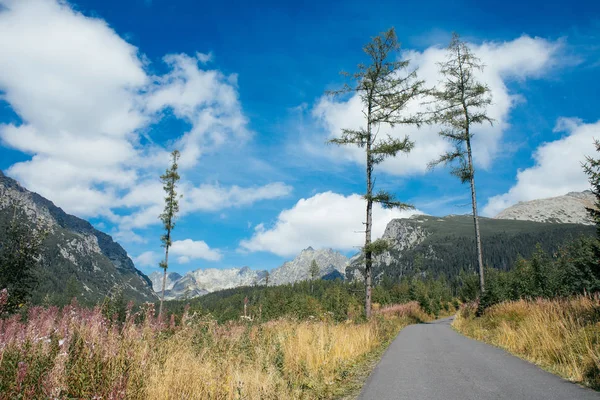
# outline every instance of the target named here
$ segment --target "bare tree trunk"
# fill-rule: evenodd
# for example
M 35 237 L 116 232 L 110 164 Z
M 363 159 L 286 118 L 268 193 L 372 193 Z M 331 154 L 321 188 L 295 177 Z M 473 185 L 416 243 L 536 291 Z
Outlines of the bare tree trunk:
M 372 225 L 372 207 L 373 203 L 372 196 L 372 181 L 371 176 L 372 172 L 371 157 L 371 127 L 369 122 L 368 125 L 368 136 L 366 145 L 367 163 L 366 171 L 367 173 L 367 197 L 365 243 L 365 314 L 367 319 L 370 319 L 371 315 L 372 269 L 372 251 L 370 250 Z M 369 107 L 369 119 L 370 117 L 370 105 Z
M 467 140 L 466 142 L 467 146 L 468 160 L 470 172 L 470 182 L 472 201 L 472 207 L 474 222 L 478 266 L 481 294 L 483 294 L 485 289 L 484 280 L 484 275 L 482 251 L 481 240 L 478 217 L 474 172 L 470 140 L 468 127 L 467 129 Z
M 165 293 L 166 283 L 167 274 L 168 258 L 169 251 L 168 247 L 166 247 L 165 256 L 165 265 L 163 277 L 162 287 L 162 291 L 159 309 L 159 319 L 163 318 L 162 317 L 163 305 Z

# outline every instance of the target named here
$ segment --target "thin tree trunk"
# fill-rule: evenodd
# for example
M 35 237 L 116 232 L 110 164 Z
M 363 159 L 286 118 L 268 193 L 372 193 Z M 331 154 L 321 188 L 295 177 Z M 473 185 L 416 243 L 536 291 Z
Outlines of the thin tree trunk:
M 365 243 L 365 314 L 367 319 L 370 319 L 371 315 L 372 269 L 372 251 L 370 250 L 371 238 L 372 212 L 372 184 L 371 175 L 372 171 L 371 158 L 371 128 L 370 123 L 368 123 L 367 134 L 366 152 L 367 156 L 367 197 Z M 369 119 L 370 117 L 370 105 L 369 107 Z
M 165 265 L 163 277 L 162 287 L 162 291 L 159 309 L 159 319 L 163 318 L 162 317 L 163 305 L 165 293 L 166 284 L 168 261 L 168 257 L 169 251 L 168 247 L 166 247 L 165 254 Z
M 477 255 L 481 295 L 483 294 L 485 289 L 484 280 L 484 275 L 482 251 L 481 241 L 478 217 L 477 208 L 476 191 L 475 186 L 474 171 L 468 127 L 467 130 L 467 140 L 466 142 L 467 146 L 468 160 L 470 172 L 470 182 L 472 201 L 472 207 L 474 222 Z
M 468 161 L 469 174 L 472 200 L 472 208 L 474 221 L 476 248 L 479 274 L 480 286 L 480 292 L 482 296 L 485 290 L 484 279 L 484 275 L 482 251 L 478 217 L 477 210 L 477 206 L 474 171 L 470 138 L 470 120 L 467 106 L 465 101 L 464 92 L 465 89 L 464 74 L 462 67 L 462 62 L 460 48 L 458 51 L 458 57 L 460 73 L 462 97 L 461 101 L 465 118 L 465 132 Z

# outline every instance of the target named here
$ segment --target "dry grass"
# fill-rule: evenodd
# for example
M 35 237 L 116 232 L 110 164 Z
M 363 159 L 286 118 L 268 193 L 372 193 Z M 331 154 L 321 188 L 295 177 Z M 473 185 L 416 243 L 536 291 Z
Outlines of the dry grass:
M 523 300 L 498 304 L 490 308 L 479 318 L 475 318 L 475 305 L 470 305 L 462 308 L 454 322 L 454 328 L 472 338 L 478 339 L 505 349 L 571 381 L 600 389 L 600 295 L 594 296 L 581 296 L 569 299 L 564 299 L 527 301 Z
M 165 324 L 153 318 L 153 310 L 147 310 L 144 317 L 131 315 L 122 326 L 111 325 L 99 311 L 69 307 L 62 312 L 56 309 L 33 309 L 27 323 L 22 323 L 16 318 L 0 322 L 0 399 L 24 398 L 187 399 L 300 399 L 333 398 L 342 393 L 359 365 L 391 338 L 404 326 L 428 318 L 415 303 L 398 307 L 381 310 L 371 321 L 363 323 L 336 323 L 329 321 L 304 321 L 280 320 L 259 324 L 235 323 L 220 325 L 213 321 L 186 316 L 179 324 Z

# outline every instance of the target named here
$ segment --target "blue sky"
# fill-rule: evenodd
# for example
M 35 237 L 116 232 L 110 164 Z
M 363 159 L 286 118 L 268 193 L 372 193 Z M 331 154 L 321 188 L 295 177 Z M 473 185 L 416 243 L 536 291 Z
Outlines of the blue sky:
M 494 103 L 489 111 L 497 123 L 475 131 L 478 197 L 483 214 L 491 216 L 515 202 L 553 196 L 588 188 L 579 163 L 593 151 L 592 137 L 600 137 L 598 97 L 600 90 L 600 5 L 597 1 L 491 2 L 459 1 L 406 2 L 386 1 L 367 6 L 365 2 L 212 2 L 151 0 L 112 1 L 0 0 L 0 168 L 26 186 L 116 237 L 144 272 L 154 271 L 161 256 L 159 219 L 162 196 L 157 178 L 168 165 L 168 150 L 182 150 L 182 215 L 175 230 L 172 271 L 248 266 L 259 269 L 276 267 L 304 247 L 332 247 L 351 255 L 361 243 L 362 204 L 359 195 L 364 189 L 361 153 L 325 146 L 326 140 L 343 128 L 361 124 L 355 99 L 330 99 L 322 96 L 325 90 L 340 87 L 339 70 L 351 70 L 364 59 L 361 47 L 374 35 L 394 25 L 406 57 L 430 85 L 437 82 L 436 62 L 441 60 L 452 30 L 461 34 L 487 66 L 480 78 L 491 86 Z M 392 191 L 424 213 L 440 215 L 469 212 L 469 192 L 443 169 L 430 172 L 424 166 L 445 148 L 434 127 L 421 128 L 403 127 L 389 132 L 395 135 L 410 134 L 417 144 L 414 154 L 383 163 L 377 175 L 377 186 Z M 409 214 L 377 210 L 375 214 L 375 233 L 382 234 L 388 219 Z

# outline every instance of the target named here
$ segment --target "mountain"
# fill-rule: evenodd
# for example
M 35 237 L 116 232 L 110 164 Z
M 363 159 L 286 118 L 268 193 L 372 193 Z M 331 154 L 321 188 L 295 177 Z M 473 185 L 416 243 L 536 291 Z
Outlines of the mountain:
M 139 301 L 154 301 L 158 298 L 151 289 L 151 283 L 148 277 L 136 269 L 125 250 L 108 235 L 94 228 L 89 222 L 68 214 L 47 199 L 24 188 L 14 180 L 6 176 L 0 170 L 0 244 L 4 241 L 7 229 L 13 218 L 18 218 L 19 223 L 26 223 L 37 229 L 46 229 L 48 233 L 43 245 L 40 266 L 38 271 L 39 283 L 32 300 L 38 303 L 44 300 L 58 302 L 66 296 L 76 296 L 80 301 L 95 302 L 103 298 L 118 287 L 122 287 L 125 297 Z
M 570 223 L 590 225 L 594 224 L 585 208 L 595 208 L 595 197 L 591 191 L 584 191 L 582 192 L 571 192 L 563 196 L 535 200 L 524 202 L 520 202 L 506 209 L 498 214 L 495 218 L 500 219 L 525 220 L 530 221 L 556 223 Z
M 419 215 L 406 219 L 393 219 L 387 226 L 382 238 L 388 241 L 390 249 L 374 258 L 373 276 L 377 282 L 385 277 L 394 279 L 416 273 L 439 275 L 454 278 L 461 270 L 474 271 L 476 264 L 473 221 L 470 215 L 452 215 L 445 217 Z M 595 230 L 593 226 L 578 224 L 562 224 L 500 219 L 480 218 L 480 226 L 484 259 L 486 265 L 504 270 L 509 269 L 519 256 L 528 257 L 534 252 L 538 243 L 546 251 L 552 253 L 568 240 L 583 235 L 595 236 Z M 364 266 L 364 258 L 360 253 L 351 258 L 346 274 L 348 279 L 362 279 L 362 270 Z
M 162 291 L 163 273 L 162 271 L 154 271 L 149 276 L 154 291 L 158 293 Z M 175 283 L 182 278 L 182 275 L 175 272 L 170 272 L 172 273 L 167 273 L 167 276 L 165 284 L 165 291 L 170 290 L 174 287 Z
M 165 294 L 166 299 L 190 298 L 200 296 L 215 291 L 242 286 L 248 286 L 263 283 L 266 275 L 266 271 L 256 271 L 247 267 L 242 268 L 220 269 L 200 269 L 188 272 L 183 276 L 176 273 L 171 273 L 167 274 L 167 278 Z M 162 271 L 152 272 L 150 276 L 154 289 L 159 295 L 162 290 L 162 283 L 163 275 Z
M 245 286 L 262 285 L 266 283 L 267 271 L 259 271 L 253 270 L 248 267 L 241 268 L 221 269 L 200 269 L 186 273 L 184 276 L 174 273 L 167 274 L 165 299 L 191 298 L 221 290 Z M 340 253 L 331 249 L 315 250 L 310 247 L 300 252 L 294 260 L 286 262 L 281 266 L 269 272 L 269 286 L 280 285 L 310 279 L 309 268 L 313 258 L 320 267 L 319 278 L 331 280 L 344 277 L 348 259 Z M 150 275 L 154 290 L 160 295 L 162 288 L 163 272 L 157 271 Z
M 343 276 L 349 261 L 347 257 L 331 249 L 314 250 L 311 246 L 306 249 L 302 250 L 294 260 L 286 262 L 279 267 L 271 271 L 269 281 L 269 285 L 280 285 L 310 279 L 309 267 L 314 259 L 320 268 L 319 277 L 325 276 L 337 271 Z

